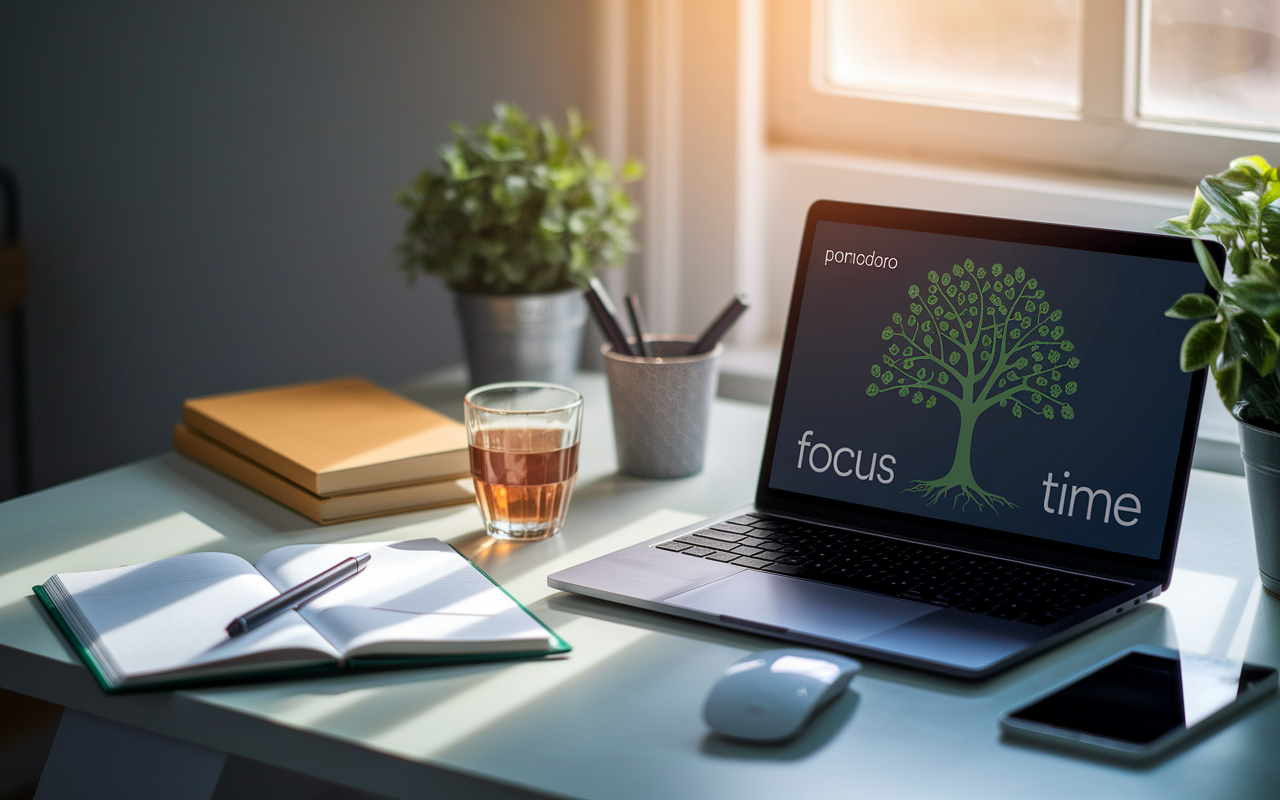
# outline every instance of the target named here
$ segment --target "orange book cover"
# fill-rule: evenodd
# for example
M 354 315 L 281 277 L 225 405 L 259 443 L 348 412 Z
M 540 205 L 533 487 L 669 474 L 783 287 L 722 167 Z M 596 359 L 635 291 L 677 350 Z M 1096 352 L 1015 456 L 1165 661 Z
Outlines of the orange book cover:
M 385 514 L 470 502 L 475 498 L 470 475 L 456 475 L 429 482 L 410 484 L 325 498 L 312 493 L 181 424 L 174 427 L 173 444 L 178 451 L 252 488 L 321 524 L 326 524 Z
M 316 495 L 327 496 L 428 480 L 469 472 L 466 432 L 463 424 L 360 378 L 339 379 L 191 399 L 182 405 L 185 425 Z

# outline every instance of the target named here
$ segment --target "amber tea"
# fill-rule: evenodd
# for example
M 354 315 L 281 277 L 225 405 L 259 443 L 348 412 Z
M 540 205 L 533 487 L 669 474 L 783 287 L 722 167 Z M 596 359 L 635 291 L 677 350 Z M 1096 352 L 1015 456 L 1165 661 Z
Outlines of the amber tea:
M 563 520 L 576 477 L 578 444 L 565 448 L 555 447 L 563 441 L 563 432 L 558 430 L 506 431 L 487 431 L 486 447 L 470 446 L 471 468 L 478 502 L 487 521 L 511 538 L 535 538 L 550 535 L 552 526 L 558 529 L 558 521 Z M 509 450 L 511 439 L 519 439 L 517 447 L 538 447 L 538 440 L 557 449 L 543 450 Z

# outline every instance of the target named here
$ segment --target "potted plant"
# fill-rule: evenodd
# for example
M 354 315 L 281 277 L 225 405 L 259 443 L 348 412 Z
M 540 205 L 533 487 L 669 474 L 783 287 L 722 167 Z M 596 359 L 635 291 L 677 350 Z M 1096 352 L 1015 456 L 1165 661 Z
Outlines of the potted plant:
M 1228 170 L 1200 181 L 1189 214 L 1165 221 L 1161 230 L 1179 235 L 1217 239 L 1226 250 L 1230 276 L 1222 276 L 1207 248 L 1196 237 L 1192 243 L 1206 277 L 1219 297 L 1190 293 L 1179 298 L 1165 314 L 1181 319 L 1200 320 L 1189 330 L 1181 346 L 1180 361 L 1184 372 L 1209 367 L 1221 399 L 1239 423 L 1262 583 L 1269 593 L 1280 597 L 1280 376 L 1276 370 L 1280 341 L 1280 201 L 1280 174 L 1260 155 L 1234 159 Z
M 411 213 L 396 253 L 411 284 L 419 272 L 440 276 L 453 291 L 462 325 L 472 386 L 506 380 L 542 380 L 566 384 L 577 369 L 586 310 L 581 292 L 601 264 L 617 265 L 636 247 L 630 230 L 638 214 L 622 185 L 640 178 L 641 165 L 629 160 L 617 176 L 609 162 L 596 156 L 586 141 L 587 128 L 576 111 L 570 109 L 563 131 L 547 118 L 536 124 L 511 104 L 497 104 L 494 119 L 472 127 L 453 125 L 454 139 L 440 149 L 441 170 L 425 169 L 411 186 L 398 193 L 397 202 Z

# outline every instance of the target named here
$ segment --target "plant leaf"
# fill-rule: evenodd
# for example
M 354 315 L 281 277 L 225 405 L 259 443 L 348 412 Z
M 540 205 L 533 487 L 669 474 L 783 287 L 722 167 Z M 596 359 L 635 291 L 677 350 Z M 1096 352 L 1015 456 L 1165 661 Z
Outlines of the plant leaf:
M 1192 320 L 1215 316 L 1218 311 L 1218 305 L 1213 299 L 1204 294 L 1198 293 L 1194 294 L 1185 294 L 1176 301 L 1170 309 L 1165 312 L 1167 317 Z
M 1248 214 L 1240 205 L 1227 182 L 1217 176 L 1203 178 L 1197 188 L 1200 194 L 1213 210 L 1237 224 L 1248 224 Z
M 1195 236 L 1195 229 L 1192 228 L 1189 222 L 1189 214 L 1164 220 L 1157 228 L 1162 232 L 1177 236 L 1191 237 Z
M 1271 318 L 1280 312 L 1280 287 L 1273 282 L 1267 281 L 1258 276 L 1250 276 L 1236 281 L 1229 289 L 1230 296 L 1241 308 L 1266 318 Z
M 1198 261 L 1210 285 L 1220 293 L 1224 292 L 1226 285 L 1212 256 L 1208 251 L 1203 242 L 1198 239 L 1192 239 L 1192 245 Z
M 1206 320 L 1198 323 L 1189 330 L 1182 344 L 1180 355 L 1180 367 L 1185 372 L 1191 372 L 1205 367 L 1212 363 L 1223 349 L 1226 339 L 1227 325 L 1222 322 Z
M 1235 340 L 1236 346 L 1246 357 L 1260 376 L 1267 376 L 1275 367 L 1278 353 L 1280 353 L 1280 338 L 1265 320 L 1255 314 L 1245 311 L 1234 316 L 1228 327 L 1228 338 Z
M 1265 172 L 1261 173 L 1252 168 L 1240 168 L 1235 166 L 1233 161 L 1233 166 L 1227 170 L 1213 177 L 1214 180 L 1226 189 L 1233 189 L 1238 191 L 1227 193 L 1235 195 L 1255 189 Z M 1237 202 L 1241 202 L 1242 198 L 1238 198 Z
M 1227 259 L 1233 274 L 1238 278 L 1243 278 L 1248 276 L 1250 272 L 1251 262 L 1248 242 L 1243 246 L 1228 246 Z
M 1261 241 L 1264 252 L 1268 254 L 1274 259 L 1280 256 L 1280 207 L 1272 205 L 1261 210 L 1261 217 L 1264 229 Z
M 1220 398 L 1228 410 L 1233 410 L 1240 393 L 1242 369 L 1241 361 L 1219 369 L 1212 370 L 1217 390 Z
M 608 162 L 598 158 L 586 140 L 590 125 L 571 109 L 562 128 L 547 118 L 535 122 L 512 104 L 497 103 L 492 118 L 469 127 L 461 124 L 451 126 L 455 138 L 440 149 L 441 168 L 424 170 L 409 187 L 396 195 L 397 202 L 410 213 L 402 241 L 395 249 L 401 267 L 410 278 L 420 272 L 439 275 L 454 289 L 481 293 L 516 294 L 562 290 L 584 285 L 600 266 L 620 263 L 637 248 L 631 229 L 639 214 Z M 641 173 L 638 163 L 628 169 L 633 176 Z
M 644 176 L 644 167 L 642 163 L 635 159 L 628 158 L 624 163 L 622 171 L 622 180 L 626 182 L 631 182 L 639 180 Z
M 1248 407 L 1239 409 L 1244 417 L 1256 421 L 1260 420 L 1273 423 L 1280 419 L 1280 371 L 1274 371 L 1266 377 L 1259 376 L 1247 361 L 1241 364 L 1241 379 L 1238 400 L 1246 402 Z
M 1239 157 L 1230 162 L 1231 169 L 1248 171 L 1258 176 L 1265 176 L 1271 169 L 1271 165 L 1262 157 L 1258 155 Z
M 1280 198 L 1280 181 L 1273 180 L 1268 183 L 1268 187 L 1259 199 L 1258 203 L 1259 207 L 1266 208 Z
M 1197 189 L 1195 193 L 1192 205 L 1189 213 L 1186 219 L 1186 223 L 1190 229 L 1195 230 L 1199 229 L 1205 222 L 1211 210 L 1208 204 Z

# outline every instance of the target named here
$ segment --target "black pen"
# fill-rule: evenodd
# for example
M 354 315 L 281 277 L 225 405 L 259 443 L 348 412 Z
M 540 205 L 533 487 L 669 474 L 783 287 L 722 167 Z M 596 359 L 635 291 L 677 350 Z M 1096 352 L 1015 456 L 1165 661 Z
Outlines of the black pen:
M 369 552 L 358 556 L 345 559 L 333 567 L 283 592 L 279 596 L 256 607 L 237 618 L 225 629 L 231 637 L 239 636 L 259 626 L 283 612 L 299 607 L 321 593 L 354 576 L 362 571 L 371 558 Z
M 610 342 L 615 352 L 622 355 L 634 356 L 635 354 L 630 345 L 617 320 L 617 315 L 608 292 L 598 278 L 592 278 L 589 282 L 589 286 L 584 296 L 587 300 L 602 332 Z
M 629 294 L 627 298 L 628 310 L 639 348 L 643 357 L 653 357 L 652 348 L 645 338 L 648 333 L 641 307 L 639 295 L 633 292 Z
M 742 300 L 742 296 L 737 294 L 715 320 L 707 328 L 687 353 L 689 355 L 696 355 L 710 352 L 741 315 L 748 307 Z

